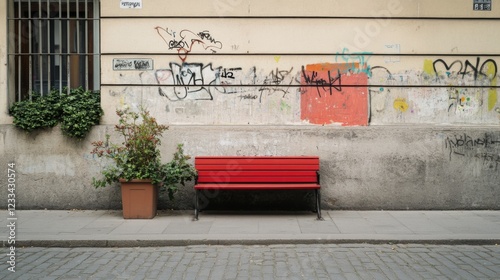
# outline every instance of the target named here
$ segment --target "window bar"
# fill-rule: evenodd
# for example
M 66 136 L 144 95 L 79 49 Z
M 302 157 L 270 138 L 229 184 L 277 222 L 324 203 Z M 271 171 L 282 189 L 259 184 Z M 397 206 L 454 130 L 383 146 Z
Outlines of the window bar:
M 88 0 L 85 0 L 85 50 L 84 48 L 85 54 L 85 89 L 88 90 L 89 90 L 89 71 L 88 66 L 89 62 L 88 49 Z
M 63 63 L 62 54 L 62 40 L 63 39 L 58 39 L 59 49 L 59 53 L 58 58 L 59 56 L 59 93 L 62 94 L 62 67 Z M 62 4 L 61 0 L 59 0 L 59 7 L 58 11 L 59 17 L 59 37 L 61 38 L 62 36 Z
M 38 15 L 39 13 L 38 23 L 37 28 L 38 26 L 38 36 L 39 34 L 38 43 L 38 63 L 39 73 L 38 77 L 39 81 L 39 85 L 40 95 L 42 96 L 44 95 L 43 84 L 43 57 L 42 53 L 43 51 L 43 47 L 42 49 L 43 42 L 42 37 L 43 39 L 42 26 L 42 17 L 41 0 L 38 0 Z
M 100 50 L 100 36 L 99 32 L 100 28 L 100 8 L 98 3 L 95 3 L 98 1 L 93 1 L 93 43 L 92 41 L 93 47 L 93 90 L 100 90 L 100 54 L 99 56 Z
M 33 21 L 32 16 L 32 4 L 31 0 L 28 0 L 28 23 L 29 21 L 28 27 L 28 31 L 29 53 L 28 58 L 29 56 L 29 74 L 28 72 L 29 78 L 29 86 L 28 91 L 30 101 L 32 99 L 33 83 L 33 56 L 31 52 L 32 52 L 32 25 Z
M 71 76 L 71 66 L 70 55 L 71 51 L 70 47 L 71 45 L 70 32 L 70 27 L 71 23 L 70 18 L 70 0 L 67 0 L 67 16 L 68 20 L 67 25 L 67 53 L 66 57 L 67 67 L 67 92 L 68 96 L 70 94 Z
M 79 69 L 81 69 L 80 66 L 81 51 L 80 46 L 80 23 L 79 4 L 80 4 L 78 0 L 77 0 L 75 4 L 76 6 L 76 26 L 75 24 L 76 32 L 76 48 L 75 48 L 77 56 L 76 57 L 77 64 Z M 80 76 L 80 72 L 79 70 L 76 77 L 78 85 L 81 85 Z
M 50 20 L 51 16 L 50 1 L 47 1 L 47 56 L 46 54 L 47 60 L 47 75 L 48 89 L 48 93 L 52 92 L 51 91 L 51 83 L 52 79 L 51 74 L 51 61 L 53 57 L 51 47 L 51 22 Z
M 22 17 L 21 10 L 21 2 L 19 2 L 17 8 L 18 6 L 18 17 L 19 19 L 17 20 L 18 24 L 18 36 L 17 40 L 18 48 L 18 59 L 17 57 L 18 63 L 18 76 L 17 97 L 18 95 L 17 101 L 21 101 L 22 95 L 21 96 L 22 86 L 22 76 L 21 78 L 22 72 L 21 70 L 22 66 L 22 54 L 21 56 L 22 50 L 22 40 L 24 36 L 22 34 L 22 24 L 21 15 Z M 13 2 L 12 0 L 12 4 L 14 4 Z

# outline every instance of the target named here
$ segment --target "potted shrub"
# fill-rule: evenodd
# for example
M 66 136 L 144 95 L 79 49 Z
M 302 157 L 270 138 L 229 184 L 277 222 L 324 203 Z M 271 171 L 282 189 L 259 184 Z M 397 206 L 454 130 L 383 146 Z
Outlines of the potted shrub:
M 152 218 L 156 216 L 158 191 L 166 191 L 171 200 L 179 184 L 184 184 L 194 178 L 196 174 L 194 167 L 188 162 L 189 156 L 184 155 L 183 146 L 179 144 L 172 160 L 167 164 L 162 163 L 159 149 L 162 133 L 169 127 L 157 123 L 156 119 L 142 107 L 138 113 L 127 110 L 116 110 L 119 117 L 119 122 L 114 129 L 122 136 L 123 142 L 119 144 L 111 143 L 110 136 L 106 134 L 106 140 L 91 142 L 94 147 L 91 153 L 111 160 L 112 164 L 105 167 L 102 171 L 103 179 L 93 178 L 93 185 L 97 188 L 120 182 L 122 193 L 123 218 Z

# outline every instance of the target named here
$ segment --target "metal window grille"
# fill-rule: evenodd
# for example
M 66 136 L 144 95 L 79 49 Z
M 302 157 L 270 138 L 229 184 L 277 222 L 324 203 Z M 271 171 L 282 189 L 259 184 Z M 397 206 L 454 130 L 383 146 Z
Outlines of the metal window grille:
M 8 50 L 9 72 L 9 102 L 17 101 L 29 98 L 33 92 L 44 95 L 53 90 L 65 91 L 69 92 L 71 88 L 82 87 L 89 90 L 99 90 L 99 65 L 100 61 L 99 50 L 99 0 L 8 0 L 8 37 L 9 43 Z

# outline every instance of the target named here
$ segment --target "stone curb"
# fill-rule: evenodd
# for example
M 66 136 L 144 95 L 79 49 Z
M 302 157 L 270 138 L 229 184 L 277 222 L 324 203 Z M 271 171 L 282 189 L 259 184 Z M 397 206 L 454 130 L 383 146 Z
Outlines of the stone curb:
M 81 247 L 155 247 L 178 246 L 219 245 L 223 246 L 238 245 L 252 246 L 253 245 L 288 245 L 311 244 L 370 244 L 374 245 L 393 244 L 411 244 L 434 245 L 496 245 L 500 244 L 500 239 L 422 239 L 416 240 L 406 239 L 402 240 L 392 239 L 332 239 L 328 240 L 320 239 L 273 239 L 263 240 L 253 239 L 238 240 L 233 240 L 31 240 L 23 241 L 17 240 L 15 246 L 18 247 L 60 247 L 64 248 Z M 6 241 L 2 241 L 2 247 L 11 247 Z

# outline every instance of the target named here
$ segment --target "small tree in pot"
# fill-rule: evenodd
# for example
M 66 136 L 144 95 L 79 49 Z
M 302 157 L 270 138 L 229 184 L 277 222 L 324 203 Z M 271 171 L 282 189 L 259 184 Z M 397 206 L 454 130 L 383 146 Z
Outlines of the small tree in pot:
M 102 171 L 103 179 L 93 178 L 93 185 L 97 188 L 106 186 L 116 182 L 121 182 L 123 212 L 124 218 L 152 218 L 156 215 L 158 194 L 158 186 L 161 191 L 167 191 L 171 200 L 177 189 L 179 183 L 183 185 L 188 181 L 193 180 L 196 175 L 195 169 L 188 161 L 190 157 L 184 154 L 182 143 L 178 145 L 172 161 L 165 164 L 161 163 L 160 147 L 162 133 L 169 127 L 157 123 L 156 119 L 147 111 L 141 107 L 139 114 L 128 110 L 116 110 L 119 117 L 119 122 L 114 128 L 123 138 L 123 142 L 119 144 L 110 143 L 110 136 L 106 134 L 106 141 L 96 141 L 91 143 L 94 147 L 91 153 L 100 157 L 104 157 L 112 160 L 113 164 L 106 166 Z

